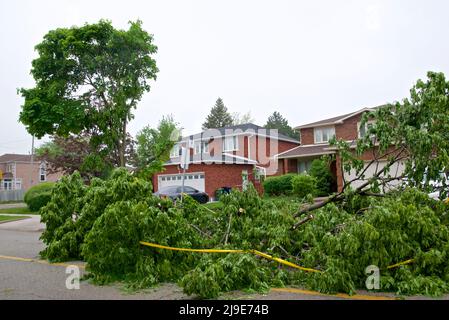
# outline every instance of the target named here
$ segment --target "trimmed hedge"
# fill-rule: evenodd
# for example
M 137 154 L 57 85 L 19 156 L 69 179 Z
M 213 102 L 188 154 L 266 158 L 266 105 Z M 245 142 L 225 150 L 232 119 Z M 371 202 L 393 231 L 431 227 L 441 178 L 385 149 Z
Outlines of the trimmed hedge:
M 286 174 L 286 175 L 271 177 L 266 178 L 263 184 L 264 190 L 265 193 L 269 195 L 286 195 L 291 194 L 292 190 L 292 181 L 293 177 L 297 176 L 297 174 Z
M 309 173 L 312 177 L 316 178 L 316 196 L 327 196 L 332 193 L 332 186 L 334 182 L 334 178 L 330 169 L 328 161 L 325 157 L 321 159 L 317 159 L 313 160 L 310 168 Z
M 27 205 L 30 210 L 35 212 L 39 211 L 40 208 L 44 206 L 50 201 L 51 197 L 51 193 L 53 188 L 55 184 L 54 182 L 44 182 L 30 188 L 26 193 L 24 197 L 24 201 Z
M 303 198 L 310 194 L 313 196 L 315 196 L 317 192 L 317 179 L 307 174 L 301 174 L 293 177 L 292 182 L 291 180 L 292 186 L 292 190 L 293 194 L 297 195 L 302 198 Z

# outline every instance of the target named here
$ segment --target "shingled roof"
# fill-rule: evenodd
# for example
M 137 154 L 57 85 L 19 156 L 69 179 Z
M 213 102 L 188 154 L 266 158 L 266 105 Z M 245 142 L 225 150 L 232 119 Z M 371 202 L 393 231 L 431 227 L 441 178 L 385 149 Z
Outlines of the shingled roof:
M 5 154 L 0 156 L 0 163 L 15 162 L 31 162 L 31 155 L 21 154 Z
M 277 156 L 278 159 L 299 158 L 309 157 L 335 153 L 335 149 L 331 148 L 328 144 L 323 144 L 319 145 L 302 145 L 289 150 L 279 154 Z
M 364 108 L 354 112 L 345 114 L 338 116 L 322 120 L 316 122 L 310 123 L 293 128 L 296 129 L 294 130 L 309 128 L 331 125 L 333 125 L 341 123 L 345 120 L 358 114 L 368 111 L 373 111 L 378 108 L 382 107 L 384 105 L 376 107 L 368 108 Z
M 215 128 L 207 129 L 200 133 L 185 137 L 182 139 L 184 140 L 189 137 L 195 139 L 199 137 L 206 136 L 210 136 L 206 133 L 216 130 L 218 130 L 222 136 L 229 134 L 230 131 L 240 131 L 243 133 L 249 133 L 253 132 L 256 134 L 262 134 L 263 131 L 266 130 L 265 134 L 269 137 L 276 138 L 277 140 L 293 142 L 299 144 L 299 140 L 290 137 L 280 133 L 276 135 L 272 134 L 270 130 L 254 124 L 252 123 L 243 124 L 219 128 Z

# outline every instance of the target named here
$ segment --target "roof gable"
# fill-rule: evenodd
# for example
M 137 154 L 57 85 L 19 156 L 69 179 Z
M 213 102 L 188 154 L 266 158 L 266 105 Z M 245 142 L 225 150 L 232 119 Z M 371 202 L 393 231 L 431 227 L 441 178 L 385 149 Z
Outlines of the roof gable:
M 354 112 L 330 118 L 307 124 L 299 126 L 294 128 L 296 130 L 310 128 L 326 126 L 331 126 L 342 123 L 346 120 L 355 116 L 361 113 L 369 111 L 373 111 L 378 108 L 383 107 L 381 106 L 377 106 L 379 107 L 375 107 L 369 108 L 367 107 L 356 111 Z

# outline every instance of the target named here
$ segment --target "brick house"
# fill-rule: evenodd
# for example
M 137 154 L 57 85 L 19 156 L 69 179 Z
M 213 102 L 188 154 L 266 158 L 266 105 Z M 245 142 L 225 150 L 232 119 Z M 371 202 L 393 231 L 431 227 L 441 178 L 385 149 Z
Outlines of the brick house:
M 30 187 L 45 181 L 56 181 L 63 175 L 59 173 L 51 174 L 47 174 L 46 166 L 45 162 L 35 160 L 32 162 L 31 155 L 15 154 L 5 154 L 0 157 L 0 190 L 20 190 L 27 191 Z
M 216 190 L 222 187 L 241 188 L 248 181 L 252 182 L 258 190 L 262 193 L 261 177 L 265 176 L 281 174 L 278 167 L 278 161 L 273 157 L 277 154 L 289 150 L 299 145 L 299 141 L 278 133 L 277 130 L 269 130 L 253 124 L 244 124 L 229 127 L 207 130 L 197 134 L 186 137 L 176 144 L 171 153 L 170 160 L 164 164 L 164 171 L 153 176 L 154 191 L 166 186 L 181 185 L 183 171 L 180 165 L 181 161 L 182 147 L 188 147 L 189 166 L 185 178 L 185 185 L 206 192 L 213 200 Z
M 355 146 L 355 141 L 366 134 L 367 128 L 372 124 L 369 120 L 363 128 L 361 125 L 361 119 L 364 113 L 374 110 L 376 108 L 364 108 L 354 112 L 299 126 L 295 128 L 300 134 L 301 145 L 281 153 L 277 155 L 280 170 L 282 174 L 291 173 L 300 173 L 309 171 L 312 161 L 325 155 L 333 155 L 334 159 L 331 164 L 331 169 L 336 181 L 333 191 L 341 191 L 345 181 L 351 181 L 355 176 L 355 172 L 347 173 L 342 170 L 337 150 L 329 145 L 329 141 L 335 136 L 337 140 L 342 139 L 351 143 Z M 362 183 L 374 173 L 371 167 L 366 173 L 364 180 L 353 182 L 351 187 L 356 187 Z M 367 152 L 360 158 L 367 163 L 374 158 L 371 152 Z M 401 163 L 391 168 L 398 173 L 402 173 L 403 168 Z M 379 161 L 379 168 L 383 167 L 385 160 Z

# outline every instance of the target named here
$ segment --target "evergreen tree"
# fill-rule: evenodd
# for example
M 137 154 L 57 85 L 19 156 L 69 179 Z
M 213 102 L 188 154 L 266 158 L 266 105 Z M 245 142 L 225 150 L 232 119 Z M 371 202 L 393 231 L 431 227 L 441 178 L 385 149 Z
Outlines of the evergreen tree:
M 288 124 L 288 120 L 283 117 L 279 112 L 275 111 L 272 115 L 270 115 L 265 126 L 263 126 L 267 129 L 278 129 L 278 132 L 294 139 L 298 139 L 299 138 L 299 134 L 293 130 L 293 128 Z
M 208 129 L 215 128 L 219 128 L 233 125 L 233 118 L 224 104 L 222 99 L 218 98 L 214 106 L 211 110 L 205 121 L 202 126 L 203 130 Z

